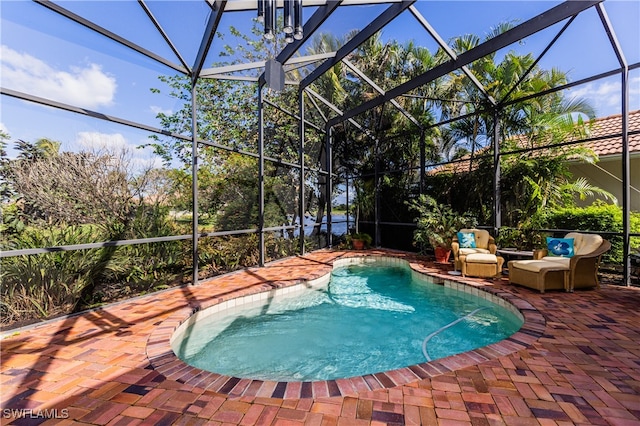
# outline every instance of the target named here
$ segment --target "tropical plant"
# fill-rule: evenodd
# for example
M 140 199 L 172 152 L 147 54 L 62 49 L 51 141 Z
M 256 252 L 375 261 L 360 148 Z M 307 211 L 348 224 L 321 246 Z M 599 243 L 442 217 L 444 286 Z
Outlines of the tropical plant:
M 450 250 L 453 238 L 460 229 L 469 228 L 474 228 L 477 224 L 477 220 L 469 212 L 461 214 L 456 212 L 448 205 L 440 204 L 432 197 L 422 194 L 415 200 L 408 202 L 410 209 L 417 213 L 416 223 L 418 228 L 414 231 L 414 245 L 418 246 L 421 252 L 424 252 L 427 243 L 433 248 L 441 247 Z
M 7 323 L 23 320 L 38 318 L 42 319 L 57 314 L 70 312 L 79 295 L 89 279 L 89 272 L 96 263 L 99 249 L 79 251 L 64 251 L 48 253 L 38 255 L 10 257 L 2 259 L 1 286 L 2 296 L 0 300 L 2 307 L 2 323 Z M 95 231 L 87 227 L 71 227 L 63 230 L 43 231 L 31 228 L 20 234 L 12 243 L 15 248 L 37 248 L 86 243 L 94 240 L 97 236 Z
M 525 251 L 531 251 L 537 249 L 546 248 L 546 242 L 545 237 L 550 235 L 549 234 L 541 232 L 539 227 L 533 227 L 530 222 L 521 224 L 519 227 L 501 227 L 498 232 L 496 239 L 496 244 L 502 248 L 514 248 Z
M 358 233 L 348 234 L 346 238 L 346 242 L 350 247 L 355 249 L 362 248 L 366 248 L 370 246 L 372 242 L 372 237 L 368 233 L 360 232 Z

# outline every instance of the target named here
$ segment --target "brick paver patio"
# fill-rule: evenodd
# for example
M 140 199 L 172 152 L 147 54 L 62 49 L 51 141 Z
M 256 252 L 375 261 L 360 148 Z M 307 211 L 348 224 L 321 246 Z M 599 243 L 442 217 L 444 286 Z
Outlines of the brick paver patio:
M 21 331 L 2 339 L 1 388 L 2 424 L 37 424 L 162 425 L 169 424 L 256 425 L 380 425 L 384 424 L 465 425 L 556 425 L 569 424 L 640 425 L 640 289 L 605 285 L 600 290 L 540 293 L 509 285 L 507 280 L 464 279 L 451 276 L 430 264 L 405 253 L 378 251 L 366 252 L 405 257 L 415 269 L 472 285 L 505 298 L 518 307 L 525 316 L 525 327 L 505 342 L 465 354 L 388 373 L 347 380 L 286 384 L 237 379 L 199 371 L 183 364 L 167 351 L 168 335 L 192 312 L 235 297 L 286 286 L 327 274 L 334 259 L 358 253 L 325 250 L 222 276 L 193 287 L 176 288 Z

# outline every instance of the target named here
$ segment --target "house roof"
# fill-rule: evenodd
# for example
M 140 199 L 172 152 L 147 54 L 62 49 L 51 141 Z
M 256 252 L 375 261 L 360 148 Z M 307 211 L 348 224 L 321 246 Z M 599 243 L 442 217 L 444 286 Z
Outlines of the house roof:
M 599 137 L 601 136 L 621 134 L 621 127 L 622 115 L 618 114 L 594 120 L 591 130 L 591 137 Z M 604 139 L 590 142 L 584 144 L 592 149 L 600 158 L 611 155 L 620 155 L 622 152 L 622 145 L 619 137 L 612 137 Z M 636 131 L 640 131 L 640 110 L 636 110 L 628 113 L 628 126 L 629 132 Z M 629 135 L 629 151 L 632 152 L 636 151 L 640 152 L 640 133 Z
M 601 160 L 607 157 L 613 157 L 621 155 L 622 151 L 622 146 L 620 138 L 622 131 L 622 114 L 617 114 L 593 120 L 590 127 L 588 138 L 597 140 L 585 142 L 584 146 L 592 149 Z M 444 165 L 431 170 L 428 174 L 436 174 L 446 172 L 460 173 L 469 171 L 470 155 L 465 155 L 458 161 L 454 163 Z M 636 110 L 628 113 L 628 132 L 640 132 L 640 110 Z M 640 153 L 640 133 L 629 134 L 629 153 Z M 485 154 L 491 147 L 484 147 L 476 153 L 476 156 Z M 471 168 L 474 170 L 478 163 L 474 163 Z M 601 137 L 606 137 L 602 139 L 597 139 Z

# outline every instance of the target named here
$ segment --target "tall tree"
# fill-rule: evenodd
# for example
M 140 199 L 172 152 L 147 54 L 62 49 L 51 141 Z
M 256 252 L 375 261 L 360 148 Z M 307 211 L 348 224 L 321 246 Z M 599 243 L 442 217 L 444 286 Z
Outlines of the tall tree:
M 246 151 L 258 155 L 258 127 L 257 84 L 250 82 L 200 78 L 196 88 L 198 138 L 226 147 L 227 149 L 199 146 L 198 182 L 200 206 L 213 218 L 213 227 L 243 229 L 255 227 L 258 222 L 258 163 L 256 158 L 244 157 L 236 151 Z M 263 147 L 265 156 L 291 163 L 298 163 L 298 122 L 283 111 L 297 112 L 297 88 L 287 87 L 280 93 L 263 88 L 265 122 Z M 265 226 L 290 225 L 297 221 L 299 174 L 297 169 L 271 161 L 265 161 Z M 244 61 L 257 61 L 272 58 L 283 46 L 284 40 L 277 39 L 275 43 L 265 43 L 255 25 L 253 38 L 231 27 L 232 38 L 224 50 L 221 60 L 212 66 L 230 65 Z M 190 80 L 179 76 L 163 76 L 160 81 L 166 84 L 170 95 L 182 101 L 181 109 L 171 114 L 159 114 L 162 127 L 172 132 L 190 135 L 191 93 Z M 183 176 L 178 182 L 184 185 L 180 191 L 184 207 L 190 205 L 190 192 L 191 142 L 157 135 L 150 144 L 170 164 L 179 164 L 184 171 L 177 174 Z M 300 76 L 303 71 L 294 69 L 287 73 L 287 79 Z M 307 138 L 311 145 L 317 144 L 319 138 L 312 133 L 308 133 Z M 307 157 L 305 163 L 311 167 L 317 167 L 318 159 Z M 257 78 L 263 69 L 256 69 L 248 72 Z M 152 89 L 159 94 L 161 89 Z

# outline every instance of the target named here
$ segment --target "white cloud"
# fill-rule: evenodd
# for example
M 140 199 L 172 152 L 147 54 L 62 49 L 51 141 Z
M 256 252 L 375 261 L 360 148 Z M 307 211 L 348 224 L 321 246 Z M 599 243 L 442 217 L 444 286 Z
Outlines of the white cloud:
M 82 67 L 72 67 L 67 71 L 56 69 L 39 59 L 28 54 L 18 52 L 2 44 L 0 51 L 2 86 L 8 88 L 80 107 L 91 108 L 112 105 L 117 86 L 115 78 L 103 72 L 100 65 L 92 63 Z
M 171 115 L 173 111 L 170 109 L 164 109 L 158 106 L 153 105 L 149 107 L 153 113 L 157 115 L 157 114 L 162 113 L 166 115 Z
M 136 170 L 146 170 L 152 168 L 163 168 L 163 163 L 161 159 L 145 148 L 144 150 L 138 150 L 137 154 L 131 160 L 132 167 Z
M 598 112 L 605 109 L 609 109 L 620 105 L 620 83 L 616 82 L 592 83 L 579 87 L 577 90 L 571 90 L 571 94 L 576 98 L 583 98 L 592 103 Z
M 129 148 L 126 140 L 122 134 L 118 133 L 111 134 L 96 132 L 78 132 L 76 139 L 76 143 L 85 150 L 96 150 L 121 151 Z
M 0 122 L 0 132 L 7 135 L 10 135 L 10 132 L 4 123 Z
M 162 167 L 162 161 L 158 156 L 153 153 L 151 148 L 139 149 L 135 144 L 130 144 L 122 134 L 118 133 L 112 133 L 112 134 L 96 132 L 78 132 L 75 143 L 79 146 L 79 150 L 90 151 L 108 152 L 114 155 L 123 155 L 127 158 L 132 168 L 138 171 L 146 169 L 150 167 L 157 168 Z
M 573 97 L 585 99 L 591 103 L 595 108 L 598 116 L 606 116 L 620 113 L 621 101 L 621 85 L 620 81 L 607 81 L 603 82 L 592 82 L 571 90 L 569 95 Z M 629 80 L 630 109 L 636 109 L 640 95 L 640 77 L 636 77 Z

